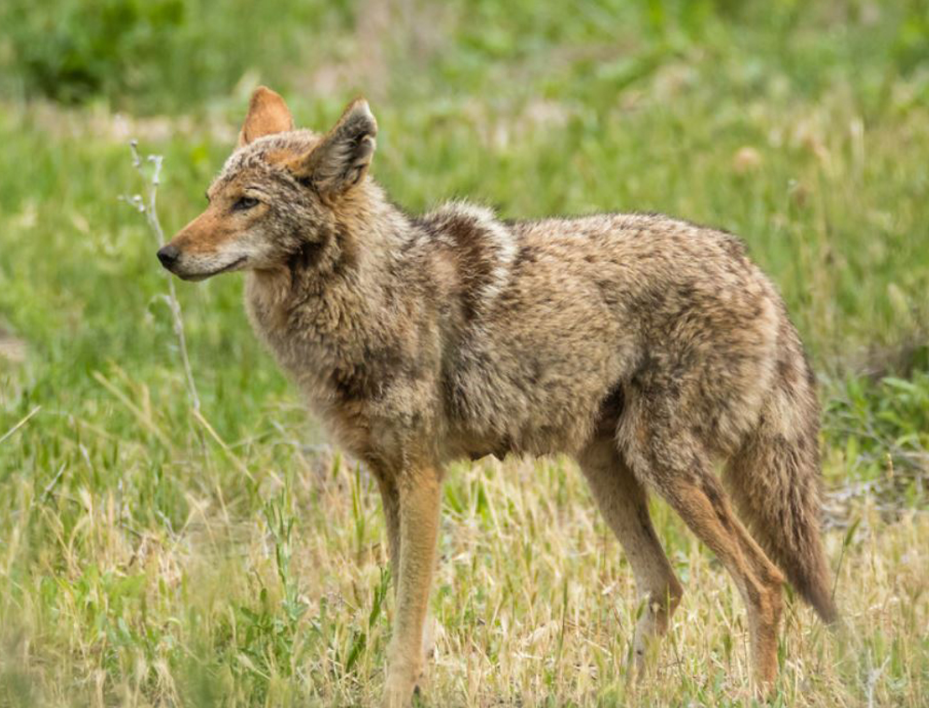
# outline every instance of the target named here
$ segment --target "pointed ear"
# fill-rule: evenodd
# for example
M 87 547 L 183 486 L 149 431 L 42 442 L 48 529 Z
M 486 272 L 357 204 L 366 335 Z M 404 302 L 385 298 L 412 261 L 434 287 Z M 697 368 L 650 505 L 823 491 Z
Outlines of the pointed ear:
M 321 194 L 337 195 L 344 192 L 362 181 L 371 163 L 376 145 L 377 123 L 365 99 L 358 99 L 348 105 L 338 122 L 312 151 L 292 162 L 290 168 L 298 178 L 309 180 Z
M 248 112 L 239 135 L 238 146 L 240 148 L 263 136 L 271 134 L 293 130 L 293 122 L 290 112 L 281 96 L 268 88 L 262 86 L 255 89 L 250 99 Z

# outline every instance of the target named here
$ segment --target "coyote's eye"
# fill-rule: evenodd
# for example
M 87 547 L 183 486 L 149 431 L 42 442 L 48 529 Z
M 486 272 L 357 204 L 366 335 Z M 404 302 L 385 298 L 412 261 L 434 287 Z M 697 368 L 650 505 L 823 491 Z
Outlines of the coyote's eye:
M 242 197 L 234 203 L 233 208 L 234 211 L 241 211 L 248 210 L 256 206 L 260 202 L 256 199 L 251 197 Z

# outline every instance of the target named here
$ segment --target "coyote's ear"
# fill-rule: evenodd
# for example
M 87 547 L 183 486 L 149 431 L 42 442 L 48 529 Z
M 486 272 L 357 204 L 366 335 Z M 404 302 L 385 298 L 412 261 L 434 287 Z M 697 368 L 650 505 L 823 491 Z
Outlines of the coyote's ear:
M 238 138 L 238 148 L 242 147 L 265 135 L 293 130 L 293 121 L 290 113 L 281 95 L 261 85 L 253 93 L 250 100 L 248 112 Z
M 357 99 L 348 106 L 337 123 L 314 149 L 292 162 L 290 166 L 296 177 L 310 181 L 321 194 L 336 195 L 344 192 L 362 181 L 371 163 L 376 144 L 377 123 L 365 99 Z

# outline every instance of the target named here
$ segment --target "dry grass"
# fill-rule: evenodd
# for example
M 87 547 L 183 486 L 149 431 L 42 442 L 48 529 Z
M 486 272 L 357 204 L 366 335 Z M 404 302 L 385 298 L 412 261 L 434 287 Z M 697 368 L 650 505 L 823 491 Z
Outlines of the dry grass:
M 392 605 L 384 573 L 384 530 L 375 487 L 356 467 L 291 448 L 285 478 L 271 472 L 278 466 L 259 456 L 248 459 L 269 502 L 249 517 L 237 513 L 244 503 L 203 479 L 201 492 L 187 492 L 188 515 L 179 527 L 133 534 L 119 490 L 37 498 L 27 483 L 15 488 L 22 513 L 0 557 L 0 573 L 9 580 L 38 516 L 54 536 L 41 567 L 1 604 L 4 648 L 0 695 L 32 705 L 204 705 L 209 696 L 225 705 L 376 705 Z M 666 549 L 687 590 L 668 637 L 652 658 L 651 673 L 635 684 L 626 664 L 638 606 L 630 570 L 593 506 L 578 470 L 567 460 L 510 460 L 463 465 L 451 470 L 446 488 L 440 564 L 434 596 L 436 651 L 426 695 L 426 705 L 736 705 L 751 698 L 746 624 L 738 594 L 723 570 L 661 503 L 653 509 Z M 781 671 L 774 706 L 922 706 L 929 663 L 926 630 L 929 620 L 929 517 L 911 512 L 889 525 L 866 506 L 854 509 L 852 532 L 829 532 L 826 543 L 834 566 L 839 565 L 838 596 L 846 626 L 833 635 L 799 602 L 789 602 L 780 650 Z M 82 519 L 69 530 L 55 515 L 61 505 L 78 505 Z

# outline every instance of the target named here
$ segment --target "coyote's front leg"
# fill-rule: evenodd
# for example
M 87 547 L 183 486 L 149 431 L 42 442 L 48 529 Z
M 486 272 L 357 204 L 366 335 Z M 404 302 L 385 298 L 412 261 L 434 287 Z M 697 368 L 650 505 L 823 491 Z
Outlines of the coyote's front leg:
M 388 669 L 384 700 L 384 708 L 402 708 L 409 705 L 416 682 L 421 674 L 423 663 L 423 633 L 435 560 L 440 504 L 440 472 L 433 466 L 421 466 L 402 473 L 398 479 L 400 542 L 399 576 L 396 581 L 397 603 L 393 632 L 388 653 Z

